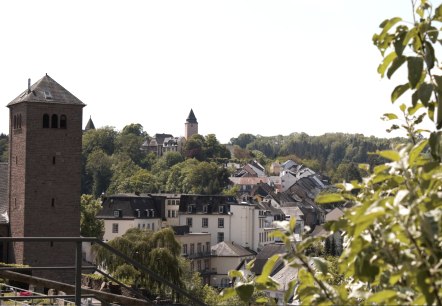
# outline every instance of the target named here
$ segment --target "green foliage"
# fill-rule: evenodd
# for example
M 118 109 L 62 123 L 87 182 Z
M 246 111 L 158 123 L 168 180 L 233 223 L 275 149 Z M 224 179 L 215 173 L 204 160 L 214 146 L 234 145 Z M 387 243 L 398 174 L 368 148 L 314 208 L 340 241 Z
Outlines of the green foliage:
M 81 215 L 80 224 L 81 235 L 84 237 L 96 237 L 100 239 L 103 237 L 104 231 L 104 221 L 95 218 L 96 214 L 101 210 L 101 205 L 100 201 L 96 199 L 91 195 L 82 194 L 80 204 L 80 211 Z
M 175 239 L 172 229 L 166 228 L 159 231 L 153 232 L 149 230 L 143 230 L 136 228 L 131 228 L 122 236 L 114 239 L 108 242 L 110 246 L 114 247 L 123 253 L 169 281 L 179 286 L 183 287 L 184 285 L 182 281 L 183 271 L 180 261 L 181 246 Z M 96 262 L 98 263 L 116 278 L 125 283 L 133 285 L 139 285 L 145 287 L 154 294 L 171 297 L 172 294 L 164 284 L 143 273 L 142 273 L 119 257 L 96 245 L 93 250 L 96 255 Z
M 343 200 L 351 205 L 339 220 L 326 223 L 325 228 L 335 235 L 344 235 L 343 253 L 338 257 L 324 257 L 318 246 L 325 239 L 308 237 L 296 245 L 292 241 L 292 226 L 287 226 L 286 232 L 278 234 L 287 246 L 287 254 L 283 257 L 287 264 L 299 269 L 295 292 L 296 298 L 304 305 L 351 305 L 356 304 L 379 305 L 442 305 L 442 194 L 441 131 L 428 132 L 418 127 L 426 117 L 435 122 L 436 129 L 442 128 L 442 76 L 437 75 L 435 51 L 439 30 L 433 24 L 442 22 L 442 5 L 434 9 L 428 0 L 411 1 L 415 14 L 413 22 L 405 22 L 400 18 L 386 19 L 380 26 L 380 33 L 373 36 L 373 41 L 380 51 L 384 59 L 377 69 L 380 74 L 389 78 L 406 62 L 407 83 L 400 85 L 393 90 L 392 101 L 403 98 L 406 91 L 410 91 L 411 105 L 401 104 L 399 108 L 404 118 L 402 125 L 394 124 L 390 130 L 404 129 L 409 139 L 392 147 L 376 150 L 376 155 L 385 159 L 383 164 L 372 166 L 365 164 L 358 168 L 368 172 L 363 179 L 335 185 L 339 192 L 319 195 L 316 201 L 325 204 Z M 384 120 L 399 120 L 399 116 L 385 113 Z M 330 240 L 324 251 L 332 249 Z M 263 289 L 255 283 L 254 290 Z M 337 146 L 335 152 L 343 150 Z

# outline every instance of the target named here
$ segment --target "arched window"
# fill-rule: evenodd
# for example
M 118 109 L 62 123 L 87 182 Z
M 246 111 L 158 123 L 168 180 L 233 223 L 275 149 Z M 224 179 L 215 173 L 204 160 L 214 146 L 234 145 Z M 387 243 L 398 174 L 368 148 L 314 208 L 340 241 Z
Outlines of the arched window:
M 18 119 L 17 128 L 20 129 L 21 129 L 22 118 L 21 114 L 18 115 Z
M 61 115 L 60 118 L 60 128 L 65 129 L 67 128 L 67 119 L 66 115 Z
M 51 128 L 58 128 L 58 116 L 55 114 L 53 114 L 51 118 Z
M 49 128 L 49 116 L 48 114 L 44 114 L 43 117 L 43 128 Z
M 13 129 L 16 129 L 17 127 L 17 115 L 14 115 L 13 118 Z

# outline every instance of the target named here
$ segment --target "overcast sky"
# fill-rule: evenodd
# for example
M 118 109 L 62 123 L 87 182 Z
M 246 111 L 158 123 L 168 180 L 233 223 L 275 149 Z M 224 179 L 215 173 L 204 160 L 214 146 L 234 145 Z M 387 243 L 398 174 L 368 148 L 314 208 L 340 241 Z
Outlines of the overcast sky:
M 321 0 L 261 1 L 257 0 L 147 1 L 16 1 L 0 1 L 0 31 L 1 35 L 0 64 L 0 98 L 4 106 L 0 110 L 0 132 L 9 133 L 7 104 L 27 88 L 28 77 L 34 83 L 46 73 L 85 103 L 83 127 L 91 115 L 96 127 L 112 126 L 119 130 L 129 123 L 141 123 L 148 134 L 169 133 L 178 136 L 184 135 L 184 122 L 192 108 L 199 123 L 199 133 L 205 135 L 213 133 L 223 144 L 242 133 L 266 136 L 285 135 L 296 132 L 318 135 L 329 132 L 359 133 L 384 137 L 388 125 L 379 119 L 383 113 L 395 110 L 389 101 L 390 92 L 400 80 L 381 79 L 376 70 L 382 57 L 370 40 L 384 19 L 399 16 L 411 20 L 410 0 Z

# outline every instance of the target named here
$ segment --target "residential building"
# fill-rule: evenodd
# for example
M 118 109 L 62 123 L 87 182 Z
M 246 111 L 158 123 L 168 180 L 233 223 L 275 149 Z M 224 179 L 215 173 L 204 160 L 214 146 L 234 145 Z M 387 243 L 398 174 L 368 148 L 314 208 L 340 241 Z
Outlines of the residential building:
M 210 282 L 212 286 L 222 288 L 229 287 L 231 281 L 228 275 L 228 271 L 238 269 L 246 263 L 250 261 L 255 257 L 256 253 L 234 242 L 230 241 L 223 241 L 211 247 L 212 253 L 212 268 L 216 270 L 216 274 L 212 275 Z
M 207 233 L 190 233 L 188 226 L 172 226 L 175 234 L 175 239 L 179 242 L 182 247 L 182 256 L 188 258 L 190 261 L 190 268 L 192 272 L 199 272 L 205 284 L 210 284 L 210 275 L 216 274 L 216 269 L 211 266 L 211 234 Z
M 274 241 L 271 234 L 275 229 L 272 222 L 274 217 L 268 218 L 270 214 L 267 208 L 258 203 L 244 202 L 238 203 L 236 198 L 227 196 L 184 195 L 182 194 L 179 211 L 179 221 L 180 225 L 188 225 L 191 232 L 205 232 L 211 234 L 211 244 L 214 245 L 223 241 L 233 241 L 238 245 L 249 248 L 256 251 L 265 245 Z
M 179 208 L 180 204 L 181 194 L 171 194 L 165 193 L 163 194 L 151 194 L 154 196 L 161 196 L 165 198 L 165 210 L 166 224 L 169 226 L 180 226 L 178 214 L 179 216 Z
M 138 194 L 116 194 L 118 195 L 104 196 L 102 202 L 102 208 L 96 217 L 104 221 L 105 232 L 103 238 L 104 242 L 123 235 L 127 230 L 131 228 L 148 229 L 154 231 L 161 229 L 165 220 L 164 207 L 165 198 L 146 194 L 136 195 Z

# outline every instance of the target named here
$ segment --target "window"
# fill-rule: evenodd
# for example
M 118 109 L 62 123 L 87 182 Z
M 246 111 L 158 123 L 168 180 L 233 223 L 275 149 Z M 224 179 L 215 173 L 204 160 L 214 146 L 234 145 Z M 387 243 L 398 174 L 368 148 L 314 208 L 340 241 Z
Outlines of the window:
M 210 250 L 210 242 L 206 242 L 206 248 L 207 252 L 210 252 L 211 248 Z
M 51 206 L 54 207 L 55 205 L 55 198 L 52 198 L 51 201 Z
M 195 243 L 191 243 L 190 246 L 190 255 L 193 255 L 195 251 L 194 244 Z
M 118 210 L 114 210 L 113 214 L 115 218 L 116 217 L 120 217 L 120 211 Z
M 112 233 L 118 233 L 119 228 L 119 224 L 117 223 L 113 223 L 112 226 Z
M 138 209 L 136 209 L 137 217 L 140 218 L 141 216 L 141 211 Z
M 219 213 L 224 213 L 224 206 L 222 205 L 220 206 L 219 207 Z
M 191 272 L 194 272 L 194 263 L 195 262 L 191 261 L 190 266 Z
M 197 271 L 201 271 L 202 269 L 201 268 L 202 264 L 201 266 L 201 260 L 198 260 L 197 263 Z
M 17 129 L 17 115 L 14 115 L 13 118 L 13 129 Z
M 172 210 L 172 218 L 176 218 L 176 211 L 174 210 Z
M 66 115 L 61 115 L 60 118 L 60 128 L 65 129 L 67 128 L 67 119 Z
M 202 218 L 202 226 L 203 228 L 207 228 L 208 226 L 208 218 Z
M 197 253 L 202 253 L 202 244 L 201 243 L 197 243 Z
M 187 255 L 187 244 L 183 244 L 183 254 Z
M 217 241 L 218 243 L 224 241 L 224 232 L 218 232 L 217 237 Z
M 49 128 L 49 116 L 48 114 L 44 114 L 43 117 L 43 128 Z
M 208 205 L 203 205 L 203 213 L 207 213 L 208 211 Z
M 151 217 L 154 217 L 155 216 L 155 212 L 152 208 L 151 210 Z
M 175 200 L 172 200 L 172 205 L 175 205 Z
M 224 218 L 218 218 L 218 228 L 224 228 Z
M 180 200 L 176 200 L 176 205 L 179 205 L 180 204 Z
M 51 118 L 51 128 L 58 128 L 58 116 L 55 114 L 53 114 Z
M 171 218 L 171 212 L 172 211 L 168 210 L 168 218 Z
M 187 226 L 192 227 L 193 223 L 192 225 L 192 218 L 187 218 L 186 221 Z
M 209 259 L 205 259 L 204 262 L 204 268 L 205 270 L 209 270 L 210 266 Z
M 192 205 L 189 205 L 188 208 L 188 213 L 192 213 L 193 208 Z

